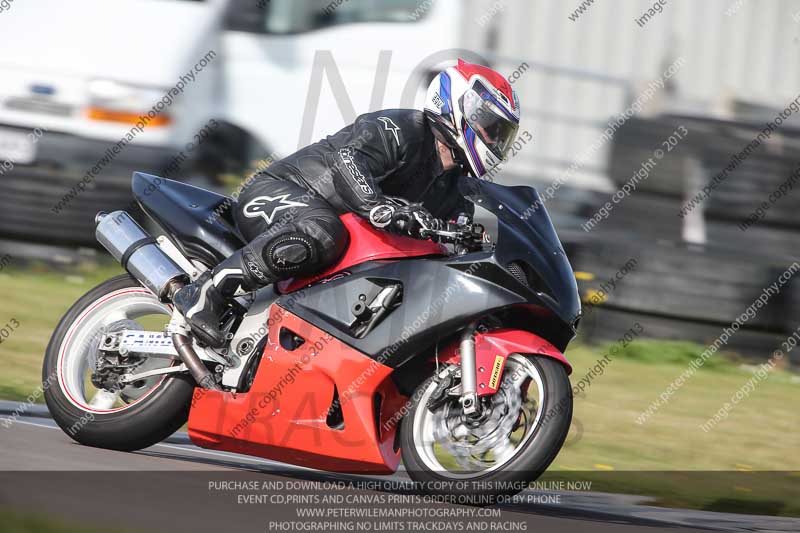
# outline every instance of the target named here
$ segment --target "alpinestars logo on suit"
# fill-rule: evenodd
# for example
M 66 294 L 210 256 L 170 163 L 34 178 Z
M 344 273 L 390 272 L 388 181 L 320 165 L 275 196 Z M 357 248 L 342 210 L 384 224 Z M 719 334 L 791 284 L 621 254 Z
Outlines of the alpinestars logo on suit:
M 267 196 L 260 196 L 255 198 L 245 205 L 242 213 L 249 218 L 263 217 L 267 224 L 272 224 L 275 217 L 281 211 L 297 207 L 308 207 L 308 204 L 291 200 L 289 200 L 290 193 L 273 197 Z

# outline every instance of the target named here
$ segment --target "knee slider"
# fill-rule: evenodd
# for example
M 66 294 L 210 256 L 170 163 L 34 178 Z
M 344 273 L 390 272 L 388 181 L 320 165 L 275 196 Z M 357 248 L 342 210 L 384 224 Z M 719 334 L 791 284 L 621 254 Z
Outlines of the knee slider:
M 308 272 L 313 272 L 316 265 L 318 255 L 314 243 L 308 236 L 298 233 L 289 233 L 278 237 L 265 248 L 263 257 L 268 267 L 274 272 L 280 274 L 292 274 Z

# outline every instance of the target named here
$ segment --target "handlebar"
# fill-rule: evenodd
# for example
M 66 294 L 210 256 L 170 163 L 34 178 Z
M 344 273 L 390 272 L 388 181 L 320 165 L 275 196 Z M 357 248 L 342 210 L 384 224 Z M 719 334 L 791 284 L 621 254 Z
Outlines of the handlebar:
M 441 243 L 462 244 L 478 244 L 482 243 L 484 230 L 483 226 L 479 224 L 471 224 L 461 225 L 450 223 L 444 223 L 441 228 L 424 230 L 421 235 Z
M 402 234 L 407 232 L 408 224 L 412 221 L 420 227 L 414 231 L 417 238 L 430 239 L 436 242 L 454 244 L 459 252 L 475 249 L 482 247 L 485 229 L 481 224 L 473 223 L 470 215 L 463 214 L 459 215 L 455 222 L 447 222 L 443 220 L 422 216 L 418 213 L 414 213 L 414 219 L 408 220 L 401 218 L 393 222 L 393 228 Z

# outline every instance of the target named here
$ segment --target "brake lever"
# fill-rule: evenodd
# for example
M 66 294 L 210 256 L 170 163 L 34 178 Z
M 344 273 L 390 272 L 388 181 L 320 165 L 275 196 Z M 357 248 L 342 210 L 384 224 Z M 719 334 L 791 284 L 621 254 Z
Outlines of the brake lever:
M 455 243 L 461 242 L 463 236 L 460 233 L 443 230 L 429 230 L 423 235 L 427 238 L 436 237 L 441 241 Z
M 424 230 L 421 234 L 426 238 L 437 237 L 440 242 L 448 242 L 454 244 L 460 244 L 466 242 L 474 242 L 476 237 L 476 229 L 474 225 L 461 226 L 448 223 L 445 225 L 449 228 L 455 226 L 456 229 L 430 229 Z

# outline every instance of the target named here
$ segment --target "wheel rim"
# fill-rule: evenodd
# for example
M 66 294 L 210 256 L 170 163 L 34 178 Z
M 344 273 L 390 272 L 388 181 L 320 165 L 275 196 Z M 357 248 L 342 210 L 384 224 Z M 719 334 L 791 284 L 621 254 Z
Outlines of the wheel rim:
M 82 410 L 98 414 L 119 412 L 130 408 L 142 401 L 160 387 L 164 380 L 164 376 L 143 380 L 143 384 L 132 384 L 118 391 L 111 391 L 96 388 L 86 383 L 88 374 L 95 364 L 100 339 L 108 332 L 124 329 L 145 329 L 135 320 L 156 315 L 171 315 L 170 307 L 160 302 L 153 293 L 143 288 L 126 288 L 103 296 L 90 304 L 69 327 L 60 346 L 56 371 L 59 386 L 70 403 Z M 161 368 L 175 364 L 167 359 L 157 361 Z M 147 370 L 158 367 L 149 362 L 154 360 L 146 360 Z
M 540 371 L 529 359 L 519 354 L 512 354 L 507 360 L 502 381 L 497 393 L 484 399 L 484 419 L 477 425 L 469 425 L 464 419 L 457 398 L 448 401 L 434 412 L 427 408 L 427 403 L 436 388 L 436 383 L 432 381 L 420 398 L 413 422 L 413 440 L 417 454 L 427 468 L 447 478 L 466 479 L 478 477 L 499 469 L 511 462 L 525 446 L 539 427 L 544 401 L 544 386 Z

